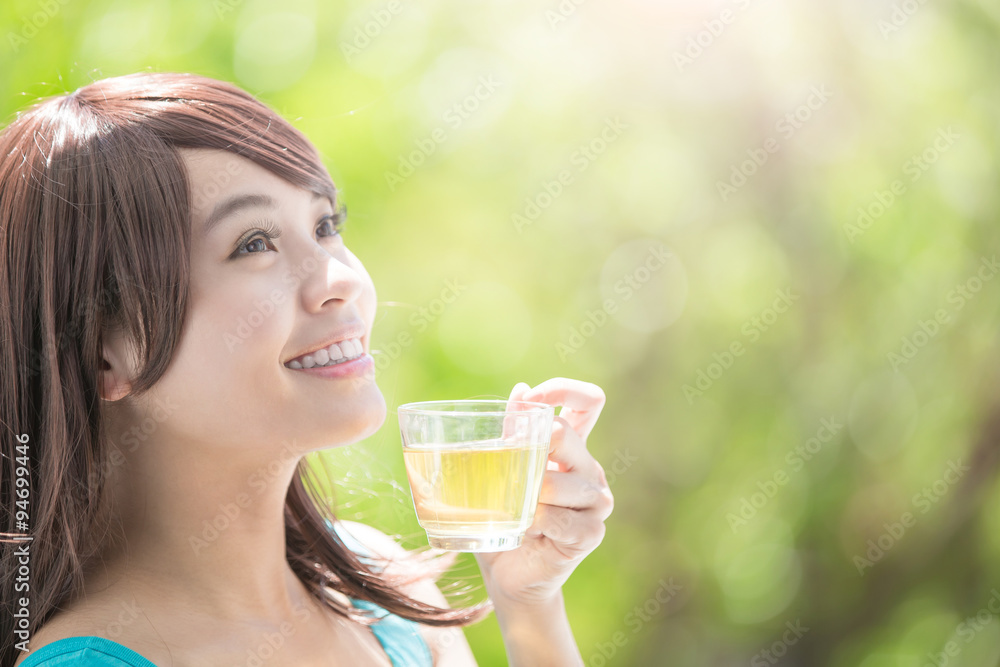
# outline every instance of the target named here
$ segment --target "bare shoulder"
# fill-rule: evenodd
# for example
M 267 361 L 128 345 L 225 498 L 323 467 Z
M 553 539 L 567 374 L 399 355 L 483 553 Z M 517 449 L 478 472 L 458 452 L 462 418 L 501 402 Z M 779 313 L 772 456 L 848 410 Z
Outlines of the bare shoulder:
M 85 623 L 73 615 L 65 613 L 58 613 L 44 623 L 31 637 L 28 645 L 29 651 L 20 655 L 14 663 L 15 667 L 34 652 L 47 645 L 60 640 L 76 637 L 96 635 L 96 628 L 91 624 Z
M 163 643 L 147 640 L 142 637 L 137 616 L 129 613 L 124 603 L 120 603 L 115 607 L 97 601 L 86 604 L 79 604 L 58 612 L 46 621 L 32 636 L 29 643 L 29 652 L 20 654 L 13 665 L 18 665 L 30 655 L 45 646 L 64 639 L 94 636 L 111 640 L 139 654 L 157 664 L 170 664 L 162 661 L 169 655 L 163 653 Z M 134 622 L 136 627 L 126 627 Z
M 371 526 L 359 522 L 340 520 L 346 530 L 378 557 L 387 559 L 386 572 L 396 572 L 413 581 L 398 587 L 402 592 L 419 601 L 441 607 L 449 607 L 447 600 L 435 583 L 439 569 L 431 567 L 428 574 L 426 563 L 422 568 L 420 561 L 409 558 L 410 553 L 390 536 Z M 420 624 L 418 628 L 433 653 L 435 667 L 464 667 L 477 664 L 461 627 L 438 627 Z

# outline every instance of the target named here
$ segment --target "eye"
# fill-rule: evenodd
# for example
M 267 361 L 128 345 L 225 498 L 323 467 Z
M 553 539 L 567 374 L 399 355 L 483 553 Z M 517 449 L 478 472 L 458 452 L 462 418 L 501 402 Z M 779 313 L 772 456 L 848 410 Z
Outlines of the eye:
M 272 242 L 281 235 L 281 230 L 271 222 L 267 220 L 257 220 L 242 234 L 233 253 L 230 258 L 255 254 L 261 254 L 269 249 L 276 251 Z M 321 238 L 338 236 L 346 225 L 346 208 L 342 205 L 335 213 L 323 216 L 317 226 L 317 233 Z
M 280 236 L 281 232 L 273 223 L 265 220 L 254 221 L 251 227 L 244 232 L 231 257 L 252 254 L 260 254 L 269 247 L 273 249 L 272 241 Z
M 264 242 L 263 238 L 259 237 L 255 237 L 248 242 L 244 247 L 248 250 L 248 253 L 252 254 L 251 249 L 256 247 L 264 251 L 267 247 Z
M 317 228 L 321 236 L 332 236 L 339 235 L 346 226 L 346 207 L 342 206 L 334 214 L 324 216 L 321 220 Z M 329 230 L 329 233 L 323 233 L 323 230 Z

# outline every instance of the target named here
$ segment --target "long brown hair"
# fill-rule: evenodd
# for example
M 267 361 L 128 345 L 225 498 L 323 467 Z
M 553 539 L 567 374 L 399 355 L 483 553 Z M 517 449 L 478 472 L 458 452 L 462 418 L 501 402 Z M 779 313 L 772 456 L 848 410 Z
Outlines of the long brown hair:
M 140 349 L 141 370 L 132 387 L 137 394 L 151 388 L 168 368 L 182 329 L 188 296 L 191 202 L 199 193 L 191 193 L 178 148 L 210 148 L 232 152 L 256 163 L 296 186 L 336 199 L 336 189 L 313 144 L 266 105 L 232 84 L 191 74 L 145 72 L 97 81 L 68 94 L 44 99 L 16 116 L 0 137 L 0 405 L 0 665 L 13 665 L 19 629 L 33 634 L 57 608 L 82 591 L 84 569 L 100 553 L 111 456 L 97 385 L 105 332 L 119 326 Z M 327 587 L 376 604 L 399 616 L 432 625 L 465 625 L 479 620 L 491 610 L 489 601 L 459 609 L 437 608 L 404 595 L 376 564 L 360 559 L 326 524 L 336 519 L 328 505 L 319 501 L 318 483 L 303 457 L 288 491 L 285 506 L 287 559 L 314 596 L 341 614 L 364 623 L 372 620 L 323 591 Z M 19 605 L 28 598 L 27 619 Z

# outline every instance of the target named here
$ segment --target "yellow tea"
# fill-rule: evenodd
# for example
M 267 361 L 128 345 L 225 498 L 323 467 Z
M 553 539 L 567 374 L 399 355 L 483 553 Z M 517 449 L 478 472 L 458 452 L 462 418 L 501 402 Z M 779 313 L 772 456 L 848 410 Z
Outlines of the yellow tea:
M 410 446 L 404 448 L 404 460 L 418 521 L 428 534 L 431 545 L 449 549 L 480 536 L 494 539 L 516 535 L 517 545 L 522 534 L 533 521 L 543 474 L 546 468 L 548 444 L 524 444 L 494 439 L 475 442 Z

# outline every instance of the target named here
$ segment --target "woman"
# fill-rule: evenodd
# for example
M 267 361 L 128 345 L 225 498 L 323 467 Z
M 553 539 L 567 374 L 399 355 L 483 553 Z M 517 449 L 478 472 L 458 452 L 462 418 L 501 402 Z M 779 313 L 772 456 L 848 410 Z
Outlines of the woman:
M 475 665 L 460 628 L 495 610 L 511 664 L 582 664 L 563 607 L 561 586 L 579 562 L 600 543 L 613 503 L 602 468 L 584 446 L 605 401 L 598 386 L 562 378 L 515 387 L 510 397 L 564 406 L 553 427 L 552 450 L 534 523 L 520 549 L 476 555 L 490 600 L 474 607 L 450 609 L 434 582 L 436 567 L 373 528 L 334 519 L 302 459 L 309 452 L 359 441 L 377 431 L 387 415 L 368 348 L 377 297 L 371 279 L 339 234 L 344 222 L 336 190 L 313 145 L 269 108 L 231 84 L 187 74 L 143 73 L 97 81 L 70 94 L 44 100 L 16 118 L 0 137 L 0 342 L 2 443 L 0 577 L 3 607 L 0 664 L 30 667 L 61 664 L 128 665 Z

